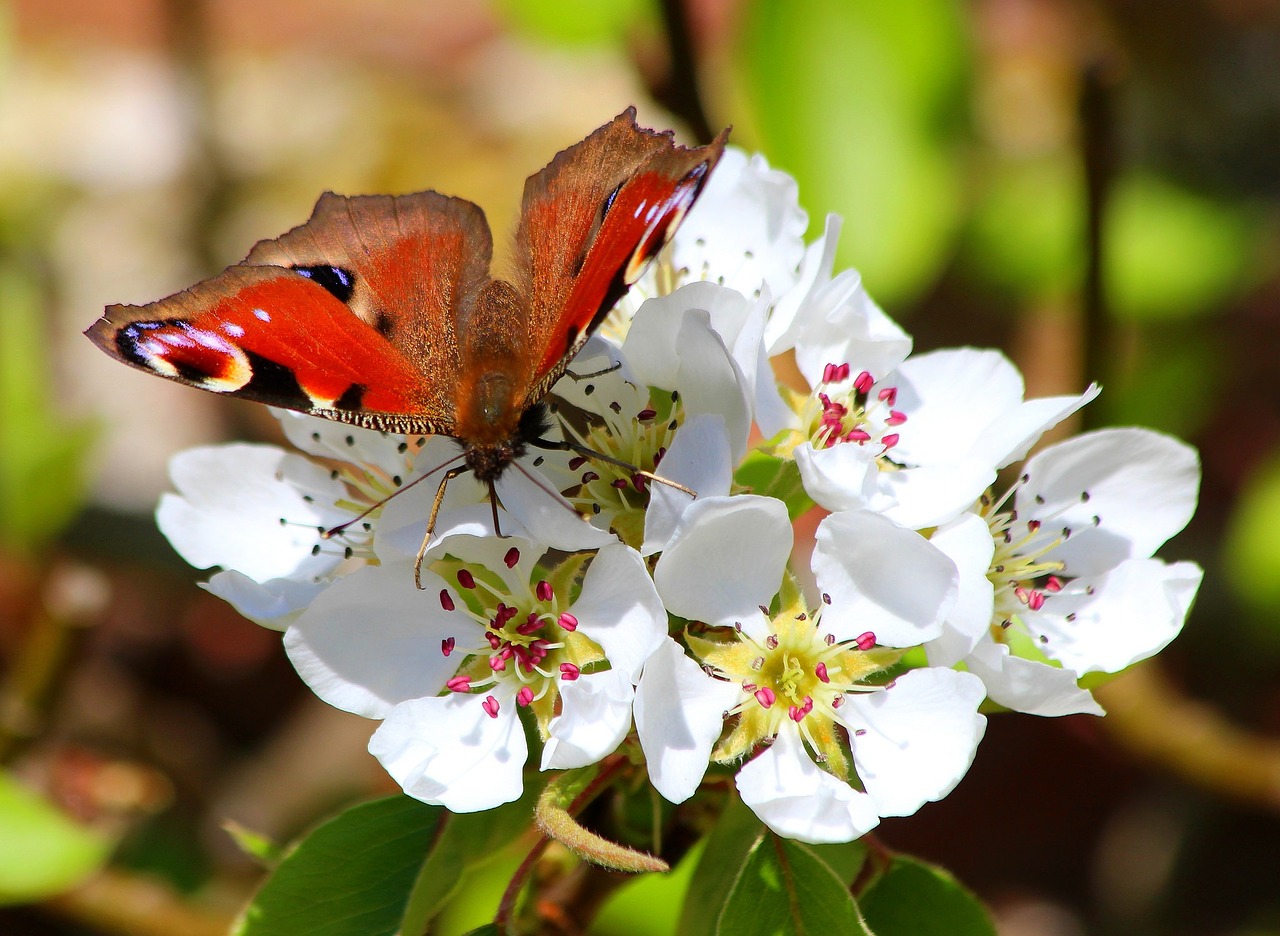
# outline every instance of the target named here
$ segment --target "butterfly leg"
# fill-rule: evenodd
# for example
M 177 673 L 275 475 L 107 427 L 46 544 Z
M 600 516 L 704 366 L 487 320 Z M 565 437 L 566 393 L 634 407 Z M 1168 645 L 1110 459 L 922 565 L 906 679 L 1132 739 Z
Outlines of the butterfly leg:
M 681 484 L 629 463 L 589 448 L 578 443 L 567 440 L 556 441 L 544 439 L 530 439 L 529 444 L 545 450 L 571 451 L 584 457 L 598 460 L 627 470 L 632 473 L 663 484 L 681 491 L 693 498 L 697 498 L 697 492 Z
M 438 513 L 449 481 L 460 476 L 470 470 L 467 465 L 461 464 L 449 469 L 443 476 L 437 490 L 429 516 L 427 527 L 422 543 L 415 558 L 414 569 L 414 579 L 416 587 L 421 590 L 423 587 L 420 580 L 421 568 L 433 534 Z
M 574 372 L 570 369 L 566 369 L 565 375 L 576 381 L 580 381 L 605 375 L 621 369 L 621 362 L 613 362 L 607 367 L 599 370 L 584 374 L 579 374 Z
M 492 513 L 492 517 L 495 535 L 499 539 L 510 538 L 501 532 L 498 511 L 498 498 L 496 493 L 495 482 L 491 480 L 488 483 L 489 497 Z

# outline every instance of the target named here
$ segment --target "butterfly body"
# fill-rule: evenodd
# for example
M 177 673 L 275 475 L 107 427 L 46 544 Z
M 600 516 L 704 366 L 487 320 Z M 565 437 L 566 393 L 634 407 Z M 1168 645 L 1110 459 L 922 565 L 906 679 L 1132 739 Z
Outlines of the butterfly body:
M 492 236 L 481 209 L 469 201 L 429 191 L 399 196 L 322 196 L 306 224 L 255 246 L 243 262 L 182 292 L 145 306 L 111 306 L 86 333 L 103 351 L 129 365 L 192 386 L 365 427 L 405 434 L 446 434 L 458 440 L 467 466 L 481 481 L 491 483 L 550 426 L 543 399 L 578 350 L 669 238 L 700 191 L 723 150 L 725 133 L 707 147 L 675 146 L 669 134 L 640 129 L 630 109 L 565 151 L 527 181 L 511 273 L 503 278 L 491 274 Z

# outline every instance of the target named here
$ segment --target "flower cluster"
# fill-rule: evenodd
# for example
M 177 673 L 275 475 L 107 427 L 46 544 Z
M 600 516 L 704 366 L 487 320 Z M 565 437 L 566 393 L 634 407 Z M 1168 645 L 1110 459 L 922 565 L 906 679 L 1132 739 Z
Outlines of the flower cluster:
M 1025 401 L 1020 374 L 999 351 L 960 348 L 913 355 L 911 338 L 869 299 L 856 272 L 832 270 L 838 218 L 809 246 L 792 179 L 731 149 L 680 231 L 576 361 L 554 391 L 557 434 L 604 457 L 531 452 L 498 483 L 503 538 L 495 538 L 487 490 L 465 476 L 450 482 L 417 589 L 413 567 L 435 491 L 431 483 L 382 499 L 456 454 L 449 439 L 401 438 L 281 412 L 280 419 L 297 452 L 240 444 L 185 452 L 171 466 L 178 493 L 161 501 L 159 525 L 193 565 L 222 567 L 206 586 L 257 622 L 285 631 L 284 646 L 302 678 L 331 705 L 381 721 L 369 748 L 409 795 L 459 811 L 483 810 L 520 796 L 531 737 L 543 771 L 588 766 L 624 747 L 664 798 L 680 803 L 698 791 L 712 763 L 733 767 L 741 798 L 777 833 L 808 842 L 846 841 L 947 794 L 965 774 L 985 729 L 984 702 L 1044 716 L 1103 712 L 1078 679 L 1091 671 L 1113 673 L 1162 649 L 1180 630 L 1202 575 L 1194 564 L 1153 559 L 1153 552 L 1187 523 L 1197 502 L 1198 456 L 1180 441 L 1142 428 L 1090 432 L 1028 454 L 1043 433 L 1092 400 L 1099 391 Z M 792 521 L 810 509 L 824 512 L 814 541 L 795 546 Z M 780 388 L 771 360 L 789 355 L 804 381 Z

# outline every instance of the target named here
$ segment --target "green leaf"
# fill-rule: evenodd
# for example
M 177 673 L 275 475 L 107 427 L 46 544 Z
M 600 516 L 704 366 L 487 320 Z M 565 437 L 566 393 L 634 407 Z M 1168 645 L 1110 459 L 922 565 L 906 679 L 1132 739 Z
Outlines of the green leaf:
M 1244 212 L 1230 205 L 1196 195 L 1154 175 L 1134 173 L 1118 181 L 1107 218 L 1105 249 L 1105 283 L 1110 303 L 1118 317 L 1137 319 L 1164 319 L 1209 313 L 1248 283 L 1257 239 L 1256 226 Z
M 803 202 L 817 219 L 831 210 L 845 217 L 837 262 L 860 267 L 870 292 L 883 302 L 895 303 L 918 293 L 939 273 L 959 224 L 963 195 L 960 152 L 967 95 L 968 58 L 966 12 L 959 0 L 913 0 L 908 4 L 871 0 L 760 0 L 750 5 L 736 64 L 740 86 L 747 92 L 750 118 L 736 142 L 762 148 L 773 163 L 797 177 Z
M 391 936 L 399 931 L 413 885 L 427 855 L 444 811 L 403 796 L 394 796 L 354 806 L 315 829 L 292 848 L 254 898 L 234 932 L 242 936 L 297 936 Z
M 888 869 L 862 897 L 861 903 L 867 924 L 877 936 L 996 936 L 996 930 L 984 906 L 947 871 L 912 858 L 899 856 L 894 859 Z
M 872 936 L 862 922 L 857 907 L 841 877 L 808 846 L 769 834 L 761 838 L 749 857 L 719 918 L 716 932 L 725 936 L 846 936 Z
M 703 850 L 686 897 L 676 932 L 679 936 L 708 936 L 716 932 L 716 924 L 748 858 L 764 833 L 764 827 L 755 814 L 736 797 L 731 796 Z
M 496 924 L 489 923 L 468 931 L 464 936 L 504 936 Z
M 798 468 L 794 460 L 767 454 L 758 450 L 751 450 L 733 474 L 735 483 L 755 494 L 777 498 L 786 504 L 790 518 L 794 520 L 815 506 L 803 486 Z
M 669 873 L 651 873 L 638 875 L 615 891 L 601 909 L 591 926 L 591 936 L 666 936 L 676 931 L 677 918 L 692 882 L 706 843 L 699 842 Z
M 223 828 L 242 851 L 267 866 L 271 866 L 278 862 L 283 852 L 279 844 L 264 834 L 257 832 L 231 820 L 223 821 Z
M 427 924 L 458 891 L 465 873 L 503 849 L 531 827 L 533 807 L 540 791 L 538 784 L 527 784 L 520 800 L 491 809 L 469 814 L 446 814 L 440 834 L 417 875 L 403 923 L 406 933 L 424 932 Z
M 111 847 L 110 841 L 76 823 L 39 796 L 20 784 L 8 772 L 0 772 L 0 905 L 35 901 L 66 891 L 99 869 L 106 859 Z

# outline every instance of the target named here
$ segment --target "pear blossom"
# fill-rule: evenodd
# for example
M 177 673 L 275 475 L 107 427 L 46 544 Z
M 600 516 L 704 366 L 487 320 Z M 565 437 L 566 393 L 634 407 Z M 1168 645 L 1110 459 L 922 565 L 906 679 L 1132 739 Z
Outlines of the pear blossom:
M 1116 672 L 1159 651 L 1179 633 L 1202 576 L 1199 566 L 1188 562 L 1166 563 L 1150 555 L 1189 521 L 1196 504 L 1200 465 L 1193 449 L 1173 438 L 1144 429 L 1112 429 L 1088 433 L 1048 447 L 1027 461 L 1020 479 L 998 500 L 985 496 L 978 508 L 940 527 L 930 540 L 951 557 L 959 570 L 960 597 L 944 625 L 944 635 L 925 645 L 931 664 L 948 666 L 960 662 L 984 681 L 993 700 L 1012 709 L 1042 715 L 1104 712 L 1076 680 L 1088 672 Z
M 709 284 L 694 284 L 665 299 L 646 302 L 621 348 L 609 356 L 586 360 L 582 367 L 598 375 L 586 381 L 560 381 L 556 391 L 562 402 L 588 414 L 585 426 L 566 419 L 562 423 L 565 436 L 597 456 L 578 455 L 565 461 L 551 456 L 543 466 L 557 488 L 567 491 L 572 506 L 647 555 L 660 550 L 680 513 L 698 498 L 729 493 L 733 464 L 745 452 L 752 419 L 751 386 L 720 335 L 710 327 L 709 312 L 683 304 L 703 286 L 715 291 L 714 298 L 739 295 Z M 758 326 L 764 321 L 761 308 L 753 348 L 759 347 Z M 608 369 L 611 358 L 619 365 Z
M 278 446 L 237 443 L 191 449 L 176 454 L 170 462 L 170 475 L 178 493 L 164 493 L 156 510 L 157 525 L 184 559 L 197 568 L 221 567 L 204 587 L 233 604 L 242 614 L 266 626 L 283 630 L 294 616 L 336 576 L 373 558 L 372 536 L 378 510 L 328 539 L 325 532 L 353 521 L 403 484 L 413 474 L 416 457 L 426 443 L 424 438 L 398 436 L 277 410 L 287 437 L 307 455 L 290 452 Z M 324 464 L 305 455 L 323 457 Z
M 297 671 L 317 695 L 337 708 L 384 721 L 370 740 L 370 750 L 410 796 L 463 812 L 490 808 L 519 797 L 528 751 L 518 712 L 528 708 L 543 740 L 541 769 L 563 769 L 591 764 L 616 748 L 630 730 L 633 687 L 643 664 L 666 635 L 666 615 L 639 553 L 617 542 L 547 571 L 540 564 L 546 548 L 524 537 L 495 538 L 487 528 L 487 511 L 476 507 L 435 542 L 422 573 L 423 591 L 415 588 L 410 560 L 363 568 L 330 585 L 298 618 L 285 635 L 285 647 Z M 573 596 L 574 573 L 586 566 L 579 594 Z
M 931 668 L 890 678 L 903 650 L 938 636 L 958 590 L 954 565 L 922 536 L 868 510 L 831 515 L 820 525 L 812 564 L 822 599 L 815 609 L 796 593 L 773 615 L 765 607 L 782 582 L 791 542 L 785 507 L 768 508 L 769 498 L 740 496 L 691 507 L 658 562 L 653 578 L 669 611 L 719 628 L 692 628 L 683 636 L 692 658 L 671 638 L 646 661 L 634 701 L 637 732 L 655 789 L 676 803 L 694 793 L 710 761 L 731 762 L 750 757 L 736 780 L 745 801 L 774 832 L 808 842 L 848 841 L 870 830 L 882 815 L 905 815 L 949 791 L 968 768 L 986 723 L 976 710 L 985 695 L 980 680 L 969 674 Z M 733 727 L 723 736 L 726 716 Z
M 1036 440 L 1047 430 L 1096 397 L 1099 389 L 1094 385 L 1081 394 L 1023 401 L 1023 382 L 1015 367 L 998 351 L 961 348 L 911 356 L 882 377 L 847 361 L 825 363 L 820 374 L 807 374 L 814 388 L 808 396 L 797 398 L 792 432 L 779 449 L 794 457 L 807 493 L 819 504 L 833 511 L 861 507 L 877 510 L 913 529 L 938 525 L 961 514 L 994 482 L 997 470 L 1023 457 Z

